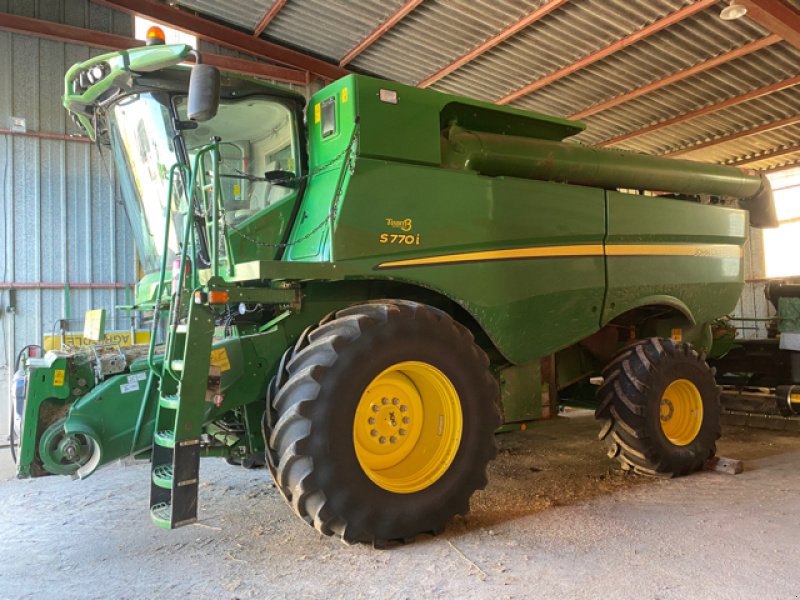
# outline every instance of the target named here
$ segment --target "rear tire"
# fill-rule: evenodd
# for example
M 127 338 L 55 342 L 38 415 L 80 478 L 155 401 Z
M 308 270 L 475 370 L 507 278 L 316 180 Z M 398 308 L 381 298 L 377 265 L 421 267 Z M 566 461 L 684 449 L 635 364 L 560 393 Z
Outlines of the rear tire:
M 475 343 L 470 332 L 444 312 L 415 302 L 380 301 L 343 309 L 303 337 L 288 352 L 268 391 L 270 404 L 265 424 L 268 436 L 268 462 L 277 486 L 297 514 L 322 534 L 336 536 L 349 543 L 366 542 L 381 546 L 391 542 L 409 542 L 419 533 L 440 533 L 453 515 L 467 513 L 471 494 L 486 485 L 486 466 L 496 453 L 493 431 L 501 424 L 497 407 L 500 393 L 496 379 L 490 374 L 488 357 Z
M 595 416 L 605 421 L 598 436 L 609 447 L 608 456 L 619 461 L 624 469 L 643 474 L 667 477 L 684 475 L 700 469 L 708 458 L 715 455 L 715 442 L 720 436 L 720 393 L 715 381 L 713 372 L 702 357 L 687 344 L 659 338 L 651 338 L 637 342 L 619 352 L 603 372 L 604 382 L 598 391 L 600 403 Z

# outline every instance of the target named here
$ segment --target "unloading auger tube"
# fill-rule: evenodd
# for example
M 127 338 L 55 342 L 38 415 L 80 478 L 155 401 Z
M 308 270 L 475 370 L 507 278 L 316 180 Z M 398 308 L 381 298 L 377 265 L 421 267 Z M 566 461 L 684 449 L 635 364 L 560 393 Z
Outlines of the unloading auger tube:
M 706 194 L 740 199 L 741 207 L 750 211 L 752 226 L 761 228 L 778 227 L 770 183 L 764 175 L 751 175 L 735 167 L 656 157 L 625 151 L 592 147 L 577 144 L 467 130 L 454 126 L 447 133 L 445 140 L 444 163 L 449 167 L 475 171 L 486 176 L 510 176 L 613 189 L 635 189 L 686 194 Z

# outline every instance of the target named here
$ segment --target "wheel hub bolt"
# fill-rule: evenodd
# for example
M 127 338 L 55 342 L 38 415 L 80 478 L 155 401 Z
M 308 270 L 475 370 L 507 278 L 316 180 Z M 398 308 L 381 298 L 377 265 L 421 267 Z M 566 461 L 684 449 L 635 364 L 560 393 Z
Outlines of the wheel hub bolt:
M 376 437 L 378 435 L 378 431 L 374 429 L 372 429 L 370 433 L 370 434 L 372 437 Z
M 386 438 L 383 436 L 382 435 L 379 439 L 379 443 L 381 444 L 385 444 L 386 442 Z
M 397 437 L 393 436 L 391 436 L 390 439 L 390 443 L 395 444 L 397 441 Z

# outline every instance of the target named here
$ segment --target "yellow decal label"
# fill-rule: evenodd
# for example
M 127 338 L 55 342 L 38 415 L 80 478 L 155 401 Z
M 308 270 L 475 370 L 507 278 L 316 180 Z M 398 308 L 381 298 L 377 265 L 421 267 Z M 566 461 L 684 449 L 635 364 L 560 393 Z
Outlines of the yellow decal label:
M 318 102 L 314 107 L 314 122 L 315 124 L 319 124 L 321 120 L 321 106 Z
M 231 367 L 227 353 L 226 348 L 221 348 L 216 350 L 212 350 L 211 355 L 211 365 L 219 367 L 221 371 L 226 371 L 231 369 Z
M 233 187 L 233 192 L 234 196 L 238 196 L 237 197 L 241 195 L 241 185 L 239 184 L 234 184 Z
M 411 234 L 406 235 L 402 234 L 396 234 L 382 233 L 379 237 L 379 243 L 382 244 L 415 245 L 420 245 L 420 234 L 415 235 Z
M 348 90 L 347 88 L 343 88 L 341 94 L 341 102 L 343 103 L 347 103 L 348 99 Z
M 104 339 L 104 343 L 118 344 L 121 346 L 131 346 L 131 332 L 129 331 L 106 331 Z M 64 343 L 69 346 L 78 347 L 89 347 L 94 346 L 97 342 L 83 337 L 82 333 L 67 333 L 64 337 Z M 60 335 L 48 335 L 43 336 L 43 346 L 45 350 L 59 350 L 62 346 L 62 340 Z M 135 339 L 134 344 L 148 344 L 150 340 L 150 331 L 144 330 L 137 330 L 135 333 Z
M 59 387 L 64 385 L 65 377 L 65 369 L 58 369 L 54 371 L 53 380 L 53 387 Z
M 387 227 L 398 229 L 404 232 L 410 232 L 413 227 L 413 220 L 409 218 L 404 219 L 400 220 L 387 218 L 385 220 Z
M 671 331 L 671 339 L 674 341 L 679 343 L 682 342 L 682 329 L 680 328 L 673 328 Z

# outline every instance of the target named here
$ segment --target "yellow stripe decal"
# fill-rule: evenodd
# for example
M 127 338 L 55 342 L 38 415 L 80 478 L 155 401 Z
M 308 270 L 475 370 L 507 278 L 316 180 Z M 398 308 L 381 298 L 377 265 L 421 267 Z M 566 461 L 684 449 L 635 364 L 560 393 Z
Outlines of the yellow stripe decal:
M 606 246 L 606 255 L 611 256 L 681 256 L 727 258 L 736 258 L 744 255 L 741 246 L 725 244 L 611 244 Z
M 583 245 L 543 246 L 453 254 L 386 262 L 378 265 L 377 269 L 419 266 L 520 259 L 593 257 L 604 256 L 603 244 L 585 244 Z M 609 256 L 677 256 L 726 258 L 731 257 L 741 257 L 743 252 L 740 246 L 726 244 L 613 244 L 605 246 L 605 254 Z

